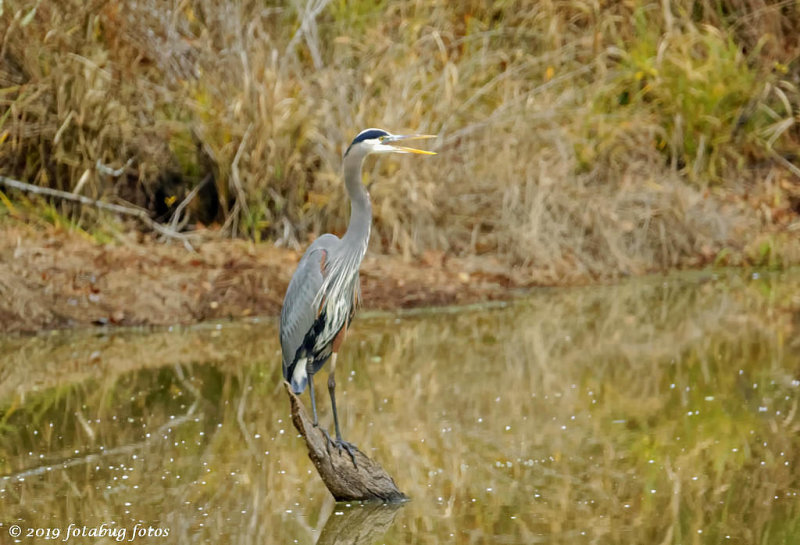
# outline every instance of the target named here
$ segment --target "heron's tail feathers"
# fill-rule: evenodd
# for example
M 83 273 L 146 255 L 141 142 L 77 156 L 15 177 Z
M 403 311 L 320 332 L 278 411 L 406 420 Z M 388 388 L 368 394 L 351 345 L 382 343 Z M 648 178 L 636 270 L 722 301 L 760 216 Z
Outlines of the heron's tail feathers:
M 306 371 L 307 363 L 306 359 L 300 359 L 295 365 L 290 382 L 293 392 L 297 395 L 301 394 L 305 389 L 308 381 L 307 370 Z

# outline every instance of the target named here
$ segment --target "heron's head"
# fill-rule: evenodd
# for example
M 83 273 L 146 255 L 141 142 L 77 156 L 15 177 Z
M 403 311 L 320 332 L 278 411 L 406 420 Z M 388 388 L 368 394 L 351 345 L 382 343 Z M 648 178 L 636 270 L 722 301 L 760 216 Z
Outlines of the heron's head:
M 427 155 L 436 155 L 434 152 L 407 147 L 396 144 L 414 140 L 434 138 L 434 135 L 394 135 L 382 129 L 370 128 L 359 133 L 352 142 L 345 153 L 345 157 L 349 154 L 357 152 L 363 156 L 375 153 L 411 153 Z

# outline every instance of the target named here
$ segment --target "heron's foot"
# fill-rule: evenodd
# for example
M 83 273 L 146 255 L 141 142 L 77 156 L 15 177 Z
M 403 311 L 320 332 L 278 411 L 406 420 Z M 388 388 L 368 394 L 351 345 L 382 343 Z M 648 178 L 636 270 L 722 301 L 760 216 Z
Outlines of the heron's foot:
M 326 450 L 329 456 L 330 456 L 330 449 L 331 445 L 336 445 L 336 444 L 335 440 L 333 440 L 327 430 L 323 428 L 319 428 L 323 435 L 326 441 Z
M 326 440 L 326 449 L 329 455 L 331 454 L 330 448 L 331 446 L 335 447 L 339 455 L 341 455 L 343 448 L 350 456 L 353 464 L 357 469 L 357 464 L 355 454 L 357 447 L 354 445 L 341 439 L 333 439 L 330 435 L 324 428 L 320 428 Z
M 354 445 L 350 443 L 340 439 L 335 442 L 340 455 L 342 449 L 346 450 L 350 456 L 352 461 L 355 468 L 357 468 L 355 453 L 357 449 Z

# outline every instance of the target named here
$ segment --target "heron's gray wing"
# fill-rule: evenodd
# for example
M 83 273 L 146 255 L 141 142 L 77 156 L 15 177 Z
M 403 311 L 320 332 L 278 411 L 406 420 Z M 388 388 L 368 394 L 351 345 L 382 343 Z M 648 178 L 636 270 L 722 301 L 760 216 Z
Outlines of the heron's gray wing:
M 294 274 L 291 279 L 285 296 L 281 313 L 280 330 L 280 336 L 283 358 L 283 370 L 285 378 L 289 368 L 294 362 L 297 352 L 309 331 L 311 330 L 318 315 L 318 310 L 314 304 L 318 292 L 323 284 L 324 278 L 322 272 L 323 261 L 334 244 L 338 243 L 339 239 L 332 235 L 323 235 L 314 241 L 302 257 Z

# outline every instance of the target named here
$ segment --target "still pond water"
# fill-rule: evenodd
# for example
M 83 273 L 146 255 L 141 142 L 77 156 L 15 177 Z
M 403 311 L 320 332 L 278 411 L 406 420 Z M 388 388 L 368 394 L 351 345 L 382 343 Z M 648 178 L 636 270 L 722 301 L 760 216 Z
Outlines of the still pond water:
M 344 435 L 385 467 L 412 501 L 397 507 L 335 504 L 317 476 L 290 421 L 288 400 L 281 386 L 276 321 L 226 323 L 181 330 L 68 332 L 34 337 L 0 339 L 0 543 L 166 543 L 264 543 L 455 544 L 601 543 L 608 544 L 800 543 L 800 272 L 779 274 L 705 273 L 638 280 L 615 286 L 539 291 L 508 305 L 387 315 L 363 313 L 355 322 L 339 359 L 337 388 Z M 324 373 L 317 378 L 322 424 L 331 423 Z

